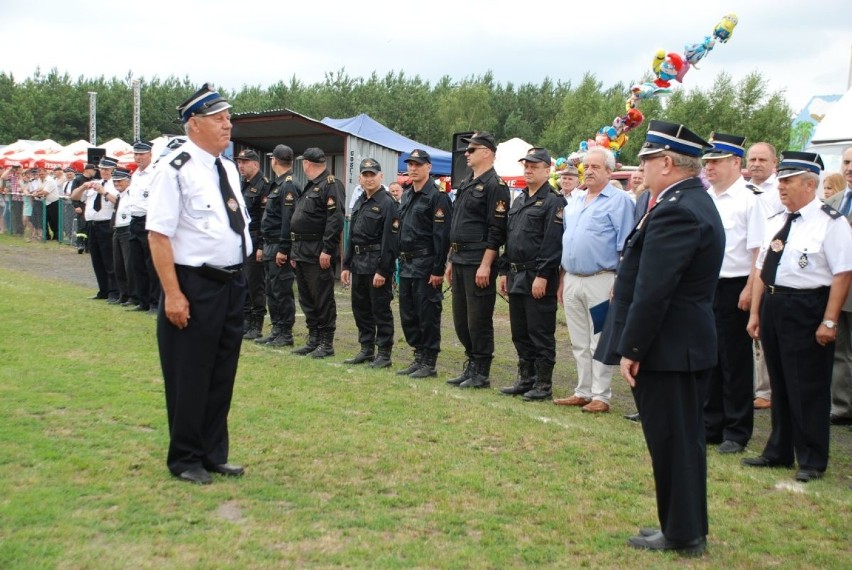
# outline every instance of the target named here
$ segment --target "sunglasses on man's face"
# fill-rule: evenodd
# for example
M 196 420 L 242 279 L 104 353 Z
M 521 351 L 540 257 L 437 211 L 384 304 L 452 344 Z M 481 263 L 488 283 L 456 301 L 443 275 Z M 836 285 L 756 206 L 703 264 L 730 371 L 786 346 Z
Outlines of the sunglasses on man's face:
M 478 150 L 484 149 L 487 147 L 469 147 L 465 150 L 465 154 L 472 154 L 476 152 Z

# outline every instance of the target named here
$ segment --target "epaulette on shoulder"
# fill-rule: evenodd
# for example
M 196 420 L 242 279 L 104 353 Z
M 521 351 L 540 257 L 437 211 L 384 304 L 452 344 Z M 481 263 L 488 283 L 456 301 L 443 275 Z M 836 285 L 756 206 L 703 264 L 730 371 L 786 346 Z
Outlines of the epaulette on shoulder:
M 236 163 L 233 158 L 227 156 L 221 155 L 221 158 L 226 160 L 230 162 L 235 165 L 236 165 Z
M 840 212 L 828 204 L 822 204 L 821 210 L 831 217 L 833 219 L 841 218 L 842 214 Z
M 498 185 L 505 186 L 507 185 L 505 181 L 500 177 L 498 175 L 497 180 Z
M 327 182 L 330 184 L 334 183 L 335 179 L 335 178 L 333 175 L 329 174 L 327 178 Z
M 188 152 L 184 151 L 177 155 L 169 164 L 174 168 L 178 170 L 184 166 L 191 158 L 191 156 Z
M 291 182 L 293 179 L 292 175 L 288 175 L 285 179 L 285 182 Z
M 264 185 L 269 183 L 269 179 L 268 177 L 264 175 L 263 178 Z
M 775 217 L 784 213 L 785 213 L 785 210 L 781 210 L 767 217 L 767 219 L 771 219 Z
M 753 184 L 747 183 L 746 186 L 753 194 L 758 195 L 762 194 L 763 190 Z

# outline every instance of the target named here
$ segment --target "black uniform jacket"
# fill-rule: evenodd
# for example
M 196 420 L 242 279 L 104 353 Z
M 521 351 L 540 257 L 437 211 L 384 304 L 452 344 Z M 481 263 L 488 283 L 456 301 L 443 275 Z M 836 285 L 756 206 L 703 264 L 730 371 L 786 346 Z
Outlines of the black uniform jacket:
M 291 238 L 295 237 L 291 246 L 291 256 L 293 260 L 316 262 L 322 252 L 337 258 L 339 251 L 340 236 L 344 218 L 341 197 L 345 195 L 344 185 L 326 170 L 321 175 L 307 183 L 301 195 L 296 200 L 296 204 L 290 222 Z
M 498 250 L 506 242 L 507 218 L 510 201 L 510 193 L 507 185 L 492 168 L 480 176 L 463 181 L 457 191 L 453 207 L 453 217 L 450 232 L 450 242 L 459 246 L 450 255 L 450 261 L 457 264 L 468 265 L 480 265 L 485 249 Z
M 302 194 L 298 186 L 293 180 L 292 170 L 288 170 L 274 180 L 268 194 L 267 203 L 261 223 L 261 231 L 265 244 L 277 244 L 277 251 L 289 255 L 291 246 L 290 223 L 296 200 Z
M 261 221 L 266 203 L 270 186 L 270 181 L 260 170 L 256 175 L 249 180 L 244 179 L 242 191 L 245 204 L 250 216 L 249 231 L 252 238 L 254 251 L 258 249 L 262 246 L 260 229 Z
M 667 190 L 660 201 L 637 225 L 626 241 L 614 286 L 613 297 L 594 358 L 608 364 L 618 364 L 622 356 L 640 362 L 642 370 L 663 371 L 698 371 L 713 368 L 717 361 L 717 342 L 713 302 L 724 253 L 725 235 L 718 211 L 698 178 L 692 177 L 677 183 Z
M 362 275 L 378 273 L 387 279 L 393 275 L 399 250 L 399 232 L 400 224 L 397 204 L 382 186 L 368 199 L 366 191 L 358 197 L 351 212 L 349 238 L 343 260 L 342 268 Z
M 414 191 L 413 187 L 409 186 L 404 191 L 399 209 L 400 223 L 400 242 L 399 247 L 401 255 L 427 249 L 431 254 L 416 257 L 400 265 L 400 276 L 407 278 L 437 276 L 444 276 L 449 246 L 449 232 L 452 221 L 452 205 L 447 194 L 441 191 L 439 184 L 435 179 L 430 178 L 419 193 Z
M 552 190 L 551 186 L 547 182 L 530 198 L 528 187 L 516 198 L 509 212 L 507 241 L 504 253 L 500 260 L 499 267 L 500 274 L 508 275 L 507 289 L 510 294 L 531 294 L 532 281 L 538 276 L 547 280 L 546 295 L 555 295 L 558 288 L 558 272 L 561 260 L 562 248 L 563 218 L 564 198 Z

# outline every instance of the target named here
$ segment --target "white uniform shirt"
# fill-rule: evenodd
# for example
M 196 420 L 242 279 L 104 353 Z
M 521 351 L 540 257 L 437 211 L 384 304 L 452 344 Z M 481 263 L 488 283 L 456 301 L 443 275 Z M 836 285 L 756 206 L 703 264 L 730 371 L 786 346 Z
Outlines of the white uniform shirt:
M 52 177 L 46 177 L 41 187 L 41 191 L 46 192 L 46 195 L 42 198 L 47 206 L 55 202 L 59 199 L 59 191 L 58 187 L 56 183 Z
M 745 180 L 740 176 L 727 190 L 718 195 L 712 186 L 708 191 L 719 212 L 725 232 L 725 252 L 719 278 L 745 277 L 749 275 L 752 267 L 753 256 L 750 250 L 762 246 L 764 223 L 751 222 L 753 211 L 760 208 L 757 204 L 758 196 L 746 186 Z
M 775 285 L 800 289 L 812 289 L 830 285 L 834 275 L 852 270 L 852 229 L 844 217 L 833 218 L 822 209 L 823 203 L 816 198 L 798 211 L 802 216 L 793 221 L 787 241 L 781 257 L 776 276 Z M 785 212 L 771 218 L 767 221 L 763 244 L 756 263 L 757 269 L 762 269 L 766 253 L 774 236 L 779 232 L 786 220 Z
M 85 209 L 85 221 L 110 221 L 115 210 L 114 204 L 104 196 L 101 197 L 101 210 L 95 211 L 94 206 L 95 200 L 98 195 L 97 191 L 93 189 L 87 189 L 83 196 L 86 204 Z M 114 196 L 118 196 L 118 192 L 114 187 L 112 179 L 105 181 L 94 181 L 101 183 L 108 193 Z
M 130 188 L 133 193 L 131 215 L 135 217 L 147 216 L 149 194 L 149 190 L 153 177 L 153 173 L 154 167 L 152 163 L 144 170 L 138 170 L 133 174 Z
M 231 228 L 219 184 L 219 177 L 215 162 L 216 157 L 203 150 L 188 139 L 184 144 L 161 160 L 152 177 L 146 222 L 146 229 L 160 233 L 170 238 L 175 264 L 198 267 L 205 264 L 221 267 L 227 267 L 242 264 L 249 251 L 241 251 L 244 242 Z M 246 247 L 250 248 L 252 243 L 248 230 L 249 217 L 240 189 L 240 177 L 235 164 L 227 159 L 221 159 L 245 223 L 244 236 Z M 171 163 L 182 153 L 190 154 L 177 169 Z
M 124 227 L 128 227 L 131 221 L 131 216 L 130 211 L 132 206 L 133 200 L 130 194 L 130 190 L 129 188 L 120 193 L 120 199 L 118 203 L 118 209 L 116 210 L 115 225 L 116 228 Z

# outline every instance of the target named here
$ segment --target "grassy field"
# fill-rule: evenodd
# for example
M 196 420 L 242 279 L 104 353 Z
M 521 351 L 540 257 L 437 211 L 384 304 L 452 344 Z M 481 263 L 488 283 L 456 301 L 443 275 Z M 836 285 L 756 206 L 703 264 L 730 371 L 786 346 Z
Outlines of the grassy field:
M 346 293 L 338 290 L 339 324 L 335 357 L 321 362 L 244 344 L 230 419 L 232 461 L 246 465 L 247 475 L 239 480 L 216 477 L 213 486 L 197 487 L 173 480 L 165 467 L 166 421 L 153 318 L 85 299 L 93 289 L 9 267 L 12 256 L 53 256 L 46 265 L 57 268 L 89 260 L 49 246 L 0 236 L 0 529 L 0 568 L 501 568 L 536 567 L 849 568 L 852 564 L 851 432 L 843 427 L 832 434 L 832 459 L 826 478 L 806 486 L 795 483 L 787 470 L 747 470 L 734 458 L 708 451 L 710 527 L 708 555 L 697 561 L 628 549 L 624 542 L 638 527 L 657 524 L 651 470 L 640 427 L 620 417 L 633 408 L 623 381 L 615 379 L 614 413 L 594 417 L 547 403 L 527 403 L 488 391 L 459 391 L 443 382 L 461 366 L 462 356 L 452 331 L 448 304 L 444 314 L 444 345 L 438 379 L 419 381 L 341 363 L 358 349 Z M 495 387 L 509 383 L 514 374 L 514 353 L 509 339 L 506 304 L 498 300 L 498 355 L 493 372 Z M 567 394 L 574 382 L 565 331 L 561 326 L 557 394 Z M 761 414 L 750 454 L 758 453 L 766 439 L 767 417 Z M 402 348 L 395 352 L 395 365 L 406 365 L 411 352 Z

